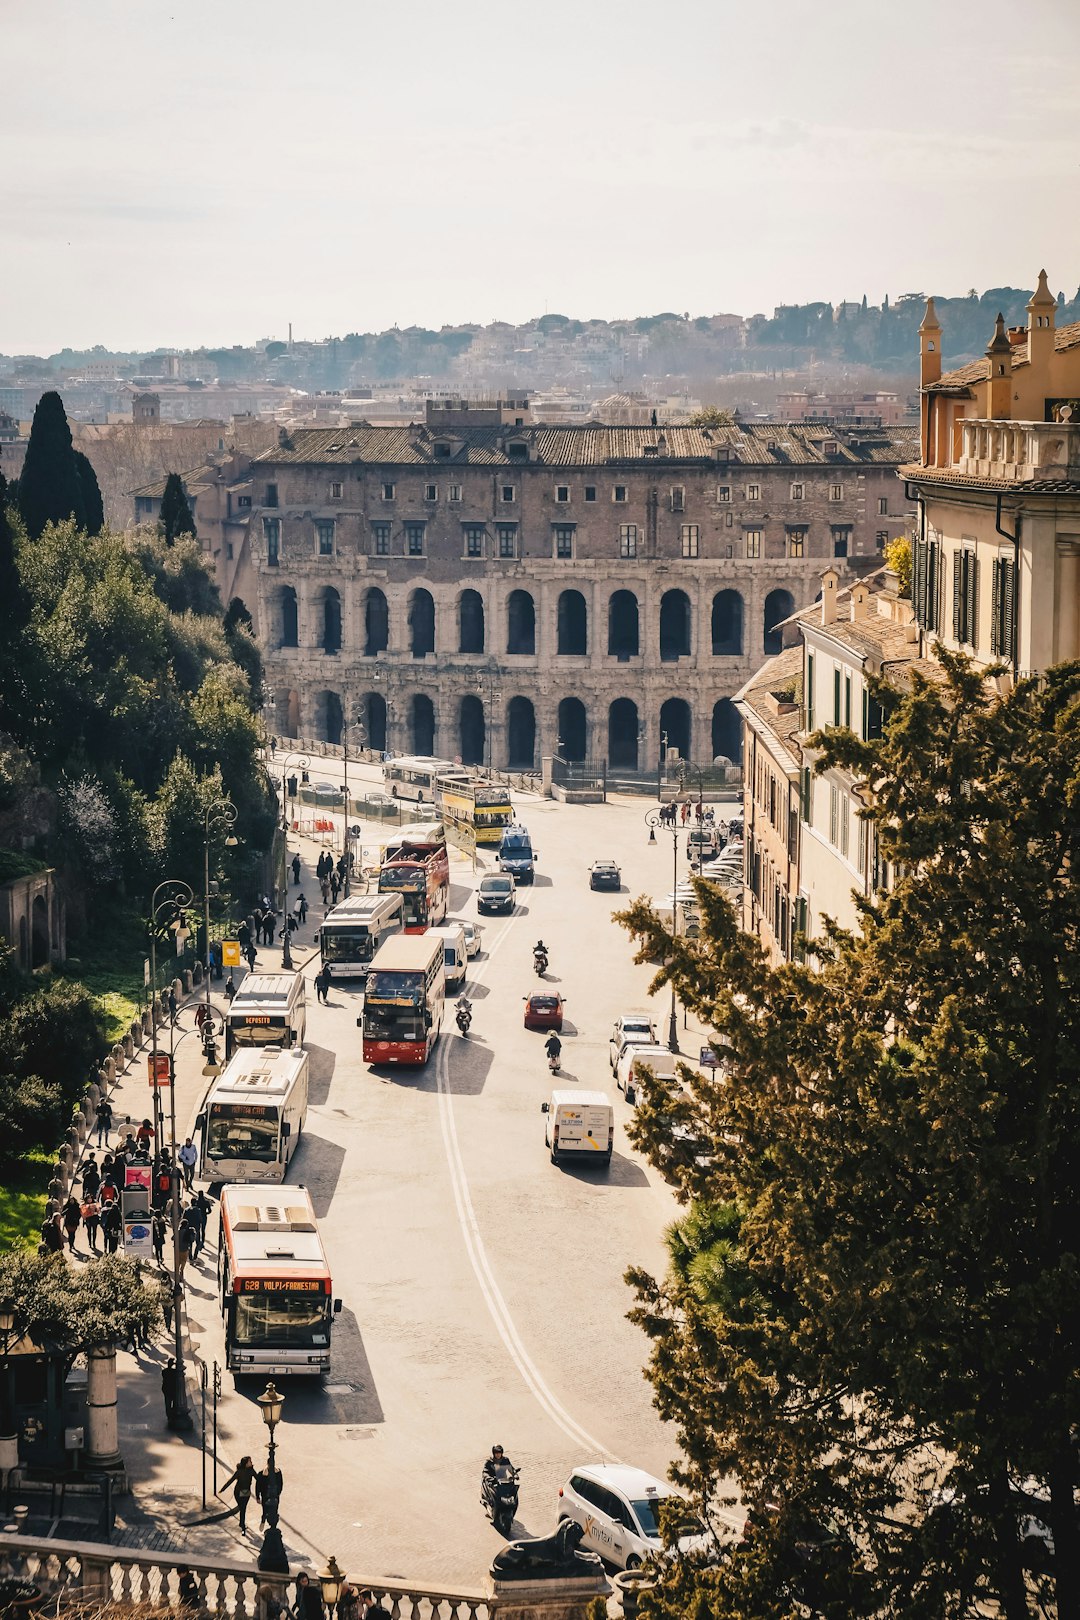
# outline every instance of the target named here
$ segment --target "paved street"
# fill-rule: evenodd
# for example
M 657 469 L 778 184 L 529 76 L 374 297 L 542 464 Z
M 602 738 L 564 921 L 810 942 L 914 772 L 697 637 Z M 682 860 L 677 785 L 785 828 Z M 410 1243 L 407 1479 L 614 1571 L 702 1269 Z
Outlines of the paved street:
M 343 1309 L 334 1331 L 333 1368 L 325 1390 L 288 1381 L 280 1444 L 285 1525 L 356 1573 L 476 1587 L 500 1542 L 478 1505 L 478 1467 L 492 1442 L 500 1441 L 523 1470 L 518 1534 L 543 1533 L 554 1524 L 557 1487 L 576 1463 L 601 1459 L 634 1463 L 663 1475 L 674 1441 L 658 1420 L 642 1372 L 646 1341 L 624 1318 L 632 1299 L 622 1277 L 629 1263 L 663 1267 L 662 1231 L 677 1211 L 667 1187 L 631 1152 L 622 1129 L 629 1111 L 609 1076 L 606 1036 L 617 1013 L 645 1004 L 649 970 L 632 965 L 630 940 L 609 918 L 633 894 L 665 895 L 671 884 L 671 842 L 648 843 L 644 799 L 575 808 L 523 796 L 517 803 L 540 853 L 538 876 L 510 919 L 484 919 L 483 954 L 470 965 L 473 1035 L 462 1041 L 448 1015 L 435 1057 L 426 1070 L 373 1073 L 360 1056 L 358 989 L 334 983 L 325 1009 L 310 991 L 308 1033 L 313 1083 L 307 1127 L 289 1176 L 312 1191 Z M 605 1088 L 616 1102 L 616 1150 L 610 1174 L 552 1167 L 544 1146 L 540 1105 L 550 1089 L 541 1035 L 523 1030 L 522 998 L 535 984 L 530 947 L 541 934 L 551 947 L 550 979 L 568 999 L 561 1084 Z M 226 1379 L 221 1421 L 227 1454 L 263 1454 L 264 1432 L 254 1400 L 263 1382 Z M 222 1357 L 212 1243 L 188 1280 L 191 1339 L 206 1360 Z M 178 1105 L 186 1126 L 205 1084 L 194 1039 L 181 1047 Z M 624 866 L 623 894 L 590 893 L 585 868 L 598 855 L 613 855 Z M 476 916 L 471 862 L 452 861 L 451 915 Z M 152 1473 L 170 1473 L 180 1445 L 162 1440 Z M 312 763 L 312 781 L 339 774 L 322 760 Z M 273 965 L 279 952 L 264 949 L 259 966 Z M 181 1454 L 189 1475 L 196 1460 L 189 1446 Z M 695 1053 L 699 1038 L 690 1031 L 683 1048 Z M 666 997 L 657 1014 L 666 1032 Z M 304 843 L 305 873 L 314 852 Z

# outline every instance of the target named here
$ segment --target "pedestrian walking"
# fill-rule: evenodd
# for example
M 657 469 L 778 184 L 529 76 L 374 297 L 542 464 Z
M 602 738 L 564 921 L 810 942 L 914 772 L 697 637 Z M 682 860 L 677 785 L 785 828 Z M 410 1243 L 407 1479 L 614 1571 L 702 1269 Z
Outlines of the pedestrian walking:
M 242 951 L 246 950 L 251 938 L 251 929 L 248 921 L 245 918 L 239 925 L 237 931 L 237 939 Z
M 80 1179 L 84 1196 L 97 1197 L 101 1182 L 101 1172 L 96 1162 L 95 1155 L 91 1153 L 87 1162 L 82 1169 Z
M 314 981 L 318 1001 L 324 1004 L 328 1004 L 328 993 L 330 985 L 330 975 L 328 966 L 324 963 L 315 977 Z
M 81 1208 L 77 1199 L 73 1195 L 68 1198 L 63 1210 L 63 1224 L 66 1235 L 68 1248 L 71 1253 L 75 1253 L 75 1242 L 81 1219 Z
M 111 1170 L 103 1175 L 98 1192 L 98 1197 L 103 1207 L 113 1203 L 119 1204 L 119 1190 L 113 1174 Z
M 178 1583 L 177 1587 L 179 1608 L 190 1612 L 196 1612 L 200 1609 L 202 1601 L 197 1578 L 188 1566 L 178 1566 Z
M 168 995 L 168 1005 L 171 1024 L 175 1026 L 177 1022 L 178 1008 L 178 1004 L 176 994 L 174 989 L 170 987 Z
M 270 741 L 270 747 L 271 757 L 273 758 L 276 753 L 276 750 L 278 743 L 276 736 L 271 736 Z
M 98 1147 L 107 1146 L 109 1134 L 112 1128 L 112 1108 L 107 1098 L 103 1095 L 96 1106 L 95 1115 Z
M 299 918 L 301 925 L 305 924 L 308 910 L 308 903 L 305 895 L 301 893 L 298 900 Z
M 62 1251 L 64 1246 L 64 1236 L 59 1215 L 55 1214 L 43 1220 L 41 1231 L 42 1241 L 48 1253 L 58 1253 Z
M 271 906 L 268 910 L 265 915 L 264 944 L 272 946 L 274 942 L 275 929 L 276 923 L 276 912 Z
M 171 1425 L 176 1413 L 176 1363 L 174 1358 L 170 1357 L 162 1370 L 161 1383 L 167 1425 Z
M 137 1152 L 148 1156 L 153 1143 L 155 1132 L 149 1119 L 144 1119 L 141 1123 L 136 1134 L 136 1142 Z
M 94 1255 L 98 1252 L 98 1238 L 101 1210 L 99 1204 L 94 1197 L 84 1196 L 84 1200 L 81 1206 L 81 1215 L 83 1224 L 86 1230 L 89 1246 Z
M 247 948 L 244 954 L 250 971 L 254 971 L 257 959 L 257 952 L 254 942 L 249 939 Z
M 300 884 L 301 860 L 298 852 L 295 853 L 291 863 L 294 884 Z
M 161 1304 L 165 1329 L 167 1333 L 171 1333 L 173 1324 L 175 1283 L 171 1273 L 162 1268 L 159 1279 Z
M 329 880 L 332 904 L 337 905 L 341 883 L 336 868 L 331 872 Z
M 300 895 L 296 899 L 293 905 L 292 912 L 294 927 L 299 927 L 303 921 L 302 908 L 301 902 L 304 896 Z
M 324 874 L 320 879 L 320 889 L 323 902 L 325 906 L 329 904 L 330 896 L 330 885 L 327 877 Z
M 190 1223 L 185 1219 L 181 1219 L 177 1231 L 177 1239 L 176 1243 L 178 1262 L 178 1275 L 182 1278 L 187 1265 L 192 1256 L 192 1251 L 194 1236 Z
M 120 1153 L 123 1160 L 129 1161 L 141 1156 L 145 1156 L 139 1146 L 134 1133 L 128 1130 L 120 1147 Z
M 192 1190 L 195 1169 L 198 1157 L 198 1151 L 189 1136 L 178 1151 L 178 1158 L 184 1178 L 185 1187 L 188 1191 Z
M 195 1027 L 201 1033 L 208 1019 L 212 1020 L 212 1011 L 205 1001 L 200 1001 L 195 1013 Z
M 324 1620 L 325 1612 L 320 1585 L 312 1582 L 307 1572 L 301 1572 L 297 1579 L 295 1614 L 297 1620 Z
M 266 1501 L 271 1479 L 268 1462 L 266 1463 L 256 1476 L 254 1484 L 254 1493 L 256 1500 L 260 1505 L 261 1514 L 260 1521 L 260 1529 L 266 1524 Z M 279 1505 L 283 1488 L 283 1476 L 280 1468 L 275 1467 L 273 1479 L 276 1489 L 276 1500 Z
M 236 993 L 236 988 L 233 976 L 230 972 L 227 978 L 224 988 L 224 994 L 228 1002 L 231 1003 Z
M 154 1201 L 155 1207 L 162 1209 L 167 1206 L 171 1198 L 172 1188 L 173 1166 L 167 1150 L 163 1150 L 156 1167 L 154 1179 L 155 1192 Z
M 166 1228 L 164 1218 L 160 1211 L 154 1211 L 151 1221 L 152 1244 L 155 1258 L 159 1266 L 164 1264 L 164 1247 L 166 1235 Z
M 119 1202 L 114 1202 L 102 1205 L 101 1223 L 105 1252 L 111 1254 L 117 1251 L 122 1228 L 122 1218 Z
M 256 1472 L 250 1455 L 245 1455 L 241 1459 L 235 1471 L 223 1484 L 218 1494 L 222 1494 L 231 1484 L 234 1488 L 233 1492 L 239 1515 L 239 1526 L 242 1533 L 246 1533 L 246 1517 L 250 1500 L 253 1493 Z

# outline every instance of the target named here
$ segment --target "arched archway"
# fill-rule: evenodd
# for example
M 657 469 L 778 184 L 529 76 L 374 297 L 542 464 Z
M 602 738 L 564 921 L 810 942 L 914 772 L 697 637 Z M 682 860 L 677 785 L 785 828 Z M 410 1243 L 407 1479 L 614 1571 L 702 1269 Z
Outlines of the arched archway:
M 637 704 L 632 700 L 627 698 L 618 698 L 610 705 L 608 719 L 608 761 L 611 766 L 637 770 L 639 745 L 638 739 L 639 725 Z
M 387 649 L 389 637 L 389 618 L 387 600 L 383 590 L 373 586 L 366 593 L 364 600 L 364 656 L 373 656 Z
M 726 589 L 717 593 L 713 599 L 711 617 L 712 656 L 741 656 L 743 651 L 743 599 L 738 591 Z
M 418 588 L 410 595 L 408 613 L 411 653 L 414 658 L 423 657 L 435 651 L 435 606 L 431 593 L 424 588 Z
M 689 704 L 681 698 L 670 698 L 663 703 L 660 712 L 661 747 L 668 756 L 677 751 L 681 760 L 690 758 L 691 736 L 691 713 Z
M 464 765 L 482 765 L 485 761 L 486 739 L 486 726 L 483 705 L 480 698 L 473 694 L 468 694 L 462 698 L 459 713 L 459 751 Z
M 559 596 L 557 612 L 557 654 L 567 656 L 587 656 L 587 625 L 588 617 L 585 597 L 579 590 L 564 590 Z
M 783 649 L 783 633 L 777 627 L 794 612 L 794 599 L 789 591 L 782 589 L 775 589 L 767 595 L 764 606 L 763 623 L 764 651 L 766 655 L 775 655 Z
M 276 594 L 276 623 L 279 647 L 285 648 L 298 646 L 298 608 L 296 591 L 291 585 L 282 585 Z
M 510 769 L 532 769 L 535 763 L 535 749 L 536 727 L 534 706 L 530 700 L 521 696 L 516 696 L 509 701 L 507 712 L 508 740 L 507 764 Z
M 340 696 L 335 691 L 326 690 L 316 696 L 315 715 L 317 734 L 323 741 L 335 745 L 341 745 L 343 728 L 343 711 Z
M 587 711 L 582 701 L 574 696 L 560 700 L 558 712 L 558 736 L 560 745 L 559 752 L 563 759 L 571 761 L 583 761 L 587 756 Z
M 660 607 L 660 661 L 674 661 L 691 655 L 691 614 L 689 598 L 685 592 L 677 588 L 664 593 Z
M 511 592 L 507 604 L 507 654 L 530 655 L 535 654 L 535 607 L 532 595 L 526 591 L 518 589 Z
M 411 750 L 415 755 L 429 757 L 434 755 L 435 716 L 433 703 L 430 697 L 422 693 L 417 693 L 412 697 L 410 719 Z
M 300 731 L 299 718 L 299 695 L 294 689 L 281 689 L 276 693 L 274 719 L 276 732 L 282 737 L 291 738 L 297 737 Z
M 474 589 L 466 589 L 461 594 L 458 605 L 459 627 L 459 649 L 461 653 L 482 654 L 485 650 L 485 614 L 483 598 L 479 592 Z
M 629 590 L 621 589 L 613 593 L 608 603 L 608 654 L 622 661 L 639 655 L 640 647 L 639 608 L 636 595 Z
M 359 712 L 365 726 L 369 748 L 379 751 L 385 751 L 387 744 L 387 725 L 386 702 L 382 694 L 376 692 L 367 694 L 360 702 Z
M 31 925 L 31 968 L 46 966 L 50 960 L 48 910 L 45 897 L 39 894 L 34 897 L 32 904 Z
M 711 729 L 712 758 L 723 757 L 737 764 L 742 760 L 742 721 L 731 699 L 725 698 L 714 704 Z
M 326 654 L 336 654 L 340 650 L 342 638 L 342 619 L 340 595 L 334 587 L 324 586 L 320 594 L 319 601 L 319 623 L 320 627 L 319 644 Z

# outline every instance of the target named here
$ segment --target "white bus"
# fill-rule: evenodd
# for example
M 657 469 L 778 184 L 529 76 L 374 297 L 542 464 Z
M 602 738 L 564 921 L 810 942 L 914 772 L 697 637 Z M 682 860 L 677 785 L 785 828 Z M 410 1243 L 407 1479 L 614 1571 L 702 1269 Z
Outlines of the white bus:
M 280 1189 L 258 1186 L 224 1186 L 220 1201 L 221 1230 L 218 1255 L 218 1285 L 225 1328 L 226 1366 L 238 1374 L 322 1376 L 329 1368 L 332 1323 L 342 1304 L 332 1299 L 332 1281 L 310 1196 L 303 1188 L 290 1185 Z
M 281 1047 L 302 1046 L 306 1031 L 306 1002 L 304 978 L 300 972 L 290 973 L 247 972 L 229 1007 L 226 1019 L 226 1060 L 230 1059 L 237 1046 L 256 1046 L 275 1045 Z
M 210 1180 L 228 1182 L 266 1182 L 283 1180 L 306 1121 L 309 1087 L 309 1058 L 305 1049 L 242 1048 L 210 1086 L 195 1124 L 202 1139 L 201 1163 L 203 1175 Z
M 402 929 L 402 896 L 397 893 L 381 893 L 368 896 L 355 896 L 341 902 L 326 915 L 316 936 L 320 947 L 322 964 L 333 977 L 363 976 L 384 938 Z
M 437 777 L 454 771 L 453 761 L 423 756 L 403 756 L 384 763 L 383 771 L 386 790 L 395 798 L 410 799 L 429 804 L 435 802 L 434 784 Z

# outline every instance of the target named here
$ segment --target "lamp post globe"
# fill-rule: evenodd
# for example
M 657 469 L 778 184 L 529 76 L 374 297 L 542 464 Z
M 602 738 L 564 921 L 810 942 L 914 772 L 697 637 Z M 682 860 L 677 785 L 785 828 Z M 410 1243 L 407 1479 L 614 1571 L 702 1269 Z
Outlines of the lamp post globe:
M 257 1563 L 262 1572 L 288 1574 L 290 1569 L 279 1526 L 279 1506 L 280 1498 L 274 1433 L 282 1413 L 284 1398 L 271 1380 L 257 1402 L 268 1430 L 267 1482 L 263 1494 L 262 1505 L 266 1528 Z

